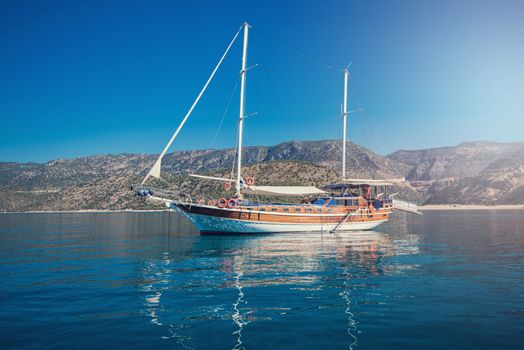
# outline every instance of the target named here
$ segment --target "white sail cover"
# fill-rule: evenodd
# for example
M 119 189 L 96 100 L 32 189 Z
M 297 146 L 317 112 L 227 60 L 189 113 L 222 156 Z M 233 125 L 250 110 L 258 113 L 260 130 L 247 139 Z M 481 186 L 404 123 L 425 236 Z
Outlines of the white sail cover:
M 320 189 L 313 186 L 249 186 L 244 189 L 244 192 L 254 194 L 268 196 L 299 196 L 319 194 L 325 194 L 326 192 Z
M 400 183 L 405 182 L 405 178 L 399 178 L 395 179 L 343 179 L 344 183 L 356 185 L 362 185 L 381 186 L 391 186 L 395 184 L 396 183 Z
M 236 181 L 236 180 L 225 178 L 216 177 L 203 175 L 193 174 L 189 174 L 189 176 L 199 178 L 213 180 L 232 183 Z

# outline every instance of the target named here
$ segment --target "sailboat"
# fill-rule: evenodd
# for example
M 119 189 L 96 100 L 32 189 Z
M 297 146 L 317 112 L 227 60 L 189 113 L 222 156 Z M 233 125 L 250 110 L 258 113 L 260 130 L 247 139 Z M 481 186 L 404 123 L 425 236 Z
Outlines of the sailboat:
M 342 179 L 341 183 L 329 184 L 321 189 L 314 186 L 258 186 L 252 177 L 242 178 L 242 150 L 245 98 L 246 75 L 248 70 L 247 63 L 247 54 L 249 31 L 250 27 L 248 23 L 244 23 L 231 41 L 206 83 L 173 135 L 140 185 L 134 188 L 135 193 L 150 200 L 163 202 L 169 208 L 178 211 L 190 220 L 202 234 L 238 234 L 300 232 L 330 232 L 360 230 L 370 230 L 387 221 L 395 208 L 418 214 L 416 205 L 396 200 L 388 193 L 388 189 L 395 183 L 403 180 L 350 179 L 346 179 L 346 132 L 348 112 L 347 105 L 349 78 L 348 68 L 344 70 L 344 85 L 342 159 Z M 143 186 L 151 177 L 160 178 L 162 159 L 177 136 L 200 99 L 235 41 L 243 31 L 242 63 L 240 73 L 240 105 L 238 125 L 238 142 L 236 160 L 236 178 L 231 179 L 194 174 L 190 176 L 224 183 L 225 188 L 229 190 L 234 183 L 234 192 L 227 196 L 212 200 L 194 203 L 189 195 L 177 199 L 157 194 L 161 192 Z M 285 203 L 273 203 L 248 199 L 249 195 L 276 197 L 303 197 L 301 204 Z

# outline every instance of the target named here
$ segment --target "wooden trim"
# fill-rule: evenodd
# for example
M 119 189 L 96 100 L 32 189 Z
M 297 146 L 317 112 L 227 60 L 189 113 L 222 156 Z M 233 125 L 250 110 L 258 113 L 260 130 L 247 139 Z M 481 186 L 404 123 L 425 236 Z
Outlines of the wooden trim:
M 279 206 L 282 211 L 276 212 L 260 210 L 249 210 L 253 207 L 225 208 L 221 208 L 203 205 L 194 205 L 186 203 L 178 203 L 177 206 L 182 210 L 189 213 L 203 215 L 256 222 L 279 223 L 304 223 L 319 224 L 338 223 L 346 216 L 348 212 L 362 209 L 362 213 L 357 213 L 349 217 L 347 222 L 369 222 L 374 221 L 387 220 L 391 211 L 387 209 L 370 212 L 367 207 L 336 207 L 323 209 L 321 213 L 299 213 L 292 211 L 284 212 L 284 209 L 298 208 L 299 206 Z M 266 205 L 258 208 L 263 208 L 267 209 Z M 308 208 L 308 206 L 301 206 L 303 208 Z M 268 206 L 270 208 L 276 206 Z

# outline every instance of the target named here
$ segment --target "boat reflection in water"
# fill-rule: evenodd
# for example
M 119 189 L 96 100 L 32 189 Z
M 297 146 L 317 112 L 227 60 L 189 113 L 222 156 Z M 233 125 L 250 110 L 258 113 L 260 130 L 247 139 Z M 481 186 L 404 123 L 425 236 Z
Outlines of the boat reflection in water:
M 354 296 L 355 288 L 377 288 L 367 280 L 385 275 L 396 274 L 417 267 L 399 263 L 394 257 L 417 253 L 417 235 L 405 235 L 392 239 L 390 235 L 372 231 L 363 231 L 350 234 L 299 234 L 240 237 L 214 237 L 196 236 L 192 238 L 192 246 L 181 249 L 175 240 L 170 240 L 166 251 L 157 259 L 149 260 L 143 267 L 142 275 L 145 281 L 140 290 L 144 293 L 143 312 L 150 318 L 151 323 L 167 329 L 167 334 L 161 335 L 166 339 L 174 339 L 183 348 L 199 348 L 200 337 L 206 337 L 206 329 L 217 334 L 232 334 L 232 349 L 242 349 L 262 335 L 265 322 L 275 322 L 282 325 L 283 332 L 294 333 L 301 319 L 330 317 L 336 320 L 330 328 L 340 329 L 337 334 L 350 349 L 357 345 L 359 330 L 359 305 L 366 303 L 365 296 L 360 295 L 358 301 Z M 223 346 L 227 339 L 223 337 L 216 340 L 216 346 Z M 275 334 L 272 346 L 277 346 L 281 335 Z
M 3 280 L 1 318 L 3 335 L 0 348 L 35 348 L 42 344 L 49 348 L 200 349 L 355 349 L 522 349 L 522 306 L 524 302 L 524 286 L 522 279 L 524 248 L 524 218 L 521 211 L 484 210 L 480 211 L 438 211 L 408 219 L 396 212 L 379 233 L 295 234 L 267 236 L 202 236 L 175 213 L 166 212 L 6 214 L 0 215 L 0 266 Z

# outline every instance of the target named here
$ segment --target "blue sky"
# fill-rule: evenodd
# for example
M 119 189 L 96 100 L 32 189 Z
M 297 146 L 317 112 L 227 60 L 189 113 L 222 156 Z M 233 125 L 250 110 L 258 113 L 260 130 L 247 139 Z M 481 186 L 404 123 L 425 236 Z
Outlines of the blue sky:
M 0 114 L 3 132 L 0 141 L 0 161 L 39 161 L 104 153 L 159 153 L 195 98 L 228 43 L 245 20 L 251 24 L 248 64 L 259 64 L 248 73 L 246 113 L 259 113 L 245 122 L 245 145 L 270 145 L 289 140 L 335 139 L 341 137 L 342 72 L 319 65 L 310 56 L 341 69 L 351 61 L 350 109 L 362 106 L 365 112 L 351 114 L 349 125 L 350 139 L 383 154 L 400 149 L 413 149 L 451 145 L 470 140 L 524 141 L 524 1 L 250 1 L 234 2 L 202 1 L 4 1 L 0 2 Z M 239 39 L 171 150 L 234 147 L 238 114 L 238 73 L 240 68 L 241 44 Z M 308 57 L 295 51 L 301 49 Z

